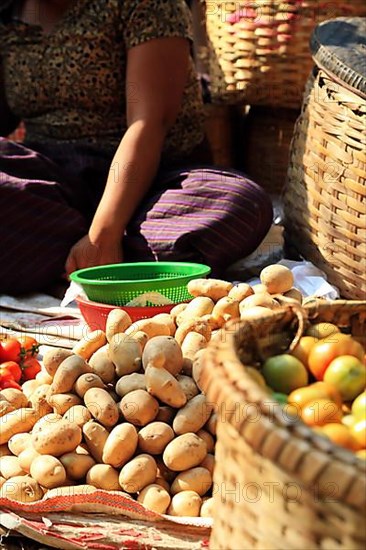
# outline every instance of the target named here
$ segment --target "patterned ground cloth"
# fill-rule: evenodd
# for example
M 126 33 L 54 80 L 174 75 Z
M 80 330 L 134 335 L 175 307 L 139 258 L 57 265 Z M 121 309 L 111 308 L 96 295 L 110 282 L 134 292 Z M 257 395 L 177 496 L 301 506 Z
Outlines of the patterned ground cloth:
M 103 190 L 111 160 L 106 154 L 90 146 L 56 145 L 49 147 L 32 144 L 23 145 L 0 138 L 0 241 L 1 251 L 0 292 L 14 294 L 43 289 L 62 276 L 67 255 L 71 246 L 88 231 L 88 227 Z M 272 222 L 272 206 L 269 198 L 262 189 L 239 172 L 209 167 L 192 166 L 188 168 L 163 169 L 158 173 L 149 195 L 140 206 L 124 237 L 123 246 L 125 261 L 173 260 L 202 262 L 210 265 L 216 277 L 230 264 L 254 251 L 267 233 Z

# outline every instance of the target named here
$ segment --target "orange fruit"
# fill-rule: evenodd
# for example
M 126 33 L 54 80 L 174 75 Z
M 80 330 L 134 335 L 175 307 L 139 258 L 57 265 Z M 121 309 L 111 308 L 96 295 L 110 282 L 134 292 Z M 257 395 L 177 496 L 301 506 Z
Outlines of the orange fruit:
M 324 382 L 316 382 L 308 386 L 299 388 L 290 393 L 288 397 L 288 403 L 298 406 L 302 409 L 308 402 L 320 399 L 328 399 L 335 402 L 340 408 L 342 404 L 341 396 L 335 387 L 331 385 Z
M 358 449 L 358 446 L 350 430 L 350 428 L 342 424 L 336 423 L 330 423 L 318 428 L 319 432 L 326 436 L 336 444 L 347 449 L 354 451 Z
M 290 353 L 295 357 L 301 361 L 308 368 L 308 359 L 310 352 L 314 345 L 318 342 L 318 338 L 311 336 L 303 336 L 299 341 L 299 342 L 295 349 Z
M 366 419 L 363 419 L 353 424 L 350 428 L 350 430 L 354 438 L 357 442 L 358 446 L 358 449 L 366 449 Z
M 310 426 L 323 426 L 330 423 L 340 423 L 342 419 L 342 413 L 340 407 L 332 401 L 328 399 L 319 399 L 308 402 L 302 410 L 301 415 L 303 422 Z

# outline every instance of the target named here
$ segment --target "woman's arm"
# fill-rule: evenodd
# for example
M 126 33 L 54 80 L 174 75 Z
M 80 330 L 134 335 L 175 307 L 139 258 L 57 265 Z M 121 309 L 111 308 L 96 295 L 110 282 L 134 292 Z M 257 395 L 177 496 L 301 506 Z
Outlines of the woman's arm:
M 5 92 L 3 72 L 2 60 L 0 56 L 0 111 L 1 115 L 0 120 L 0 136 L 6 136 L 16 129 L 20 121 L 10 110 L 5 96 Z
M 104 192 L 87 235 L 72 248 L 66 264 L 67 274 L 77 269 L 94 265 L 100 265 L 122 261 L 121 240 L 125 229 L 135 210 L 149 188 L 157 171 L 166 134 L 174 123 L 179 112 L 188 71 L 189 43 L 185 38 L 157 38 L 129 50 L 127 67 L 126 88 L 127 116 L 128 128 L 117 150 L 112 163 Z

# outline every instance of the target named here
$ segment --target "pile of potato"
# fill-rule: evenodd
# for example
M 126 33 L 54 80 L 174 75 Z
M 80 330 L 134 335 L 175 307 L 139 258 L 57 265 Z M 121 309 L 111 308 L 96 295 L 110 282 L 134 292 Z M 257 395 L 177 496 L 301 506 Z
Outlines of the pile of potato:
M 269 266 L 275 268 L 269 277 L 267 267 L 261 274 L 262 284 L 256 287 L 213 279 L 195 279 L 188 284 L 188 290 L 194 297 L 191 302 L 177 305 L 167 314 L 161 314 L 132 323 L 125 310 L 115 309 L 109 314 L 105 332 L 98 329 L 76 344 L 73 351 L 54 347 L 44 355 L 42 370 L 35 379 L 23 383 L 22 391 L 10 388 L 0 392 L 0 496 L 24 502 L 30 502 L 55 495 L 89 492 L 99 489 L 118 491 L 135 499 L 151 510 L 175 516 L 211 517 L 216 417 L 213 404 L 208 402 L 200 389 L 201 357 L 209 341 L 217 335 L 228 319 L 239 318 L 244 319 L 277 305 L 271 294 L 292 291 L 293 280 L 291 272 L 282 266 Z

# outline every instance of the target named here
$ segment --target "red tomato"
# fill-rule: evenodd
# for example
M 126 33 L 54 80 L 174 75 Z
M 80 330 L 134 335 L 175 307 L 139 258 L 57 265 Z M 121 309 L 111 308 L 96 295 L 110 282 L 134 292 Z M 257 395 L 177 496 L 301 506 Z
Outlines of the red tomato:
M 8 361 L 1 364 L 0 365 L 0 377 L 3 378 L 7 378 L 9 373 L 9 376 L 17 382 L 21 379 L 22 373 L 22 371 L 19 365 L 19 364 L 14 361 Z
M 330 363 L 336 358 L 343 355 L 350 355 L 356 357 L 361 361 L 363 360 L 364 350 L 361 344 L 348 335 L 335 333 L 325 339 L 321 340 L 312 347 L 308 359 L 308 365 L 311 372 L 317 380 L 323 380 L 325 371 L 326 371 Z
M 39 350 L 39 344 L 36 339 L 30 336 L 26 335 L 22 335 L 18 337 L 18 339 L 21 345 L 23 358 L 24 357 L 32 357 L 37 355 Z
M 21 387 L 15 380 L 11 379 L 7 379 L 1 378 L 0 381 L 0 388 L 3 389 L 9 388 L 13 388 L 21 390 L 22 389 Z
M 37 359 L 33 357 L 29 357 L 24 360 L 23 365 L 23 373 L 22 380 L 25 381 L 29 380 L 34 379 L 37 374 L 41 371 L 41 366 Z
M 0 356 L 0 362 L 14 361 L 19 363 L 21 359 L 21 345 L 19 341 L 15 338 L 9 338 L 1 341 Z

